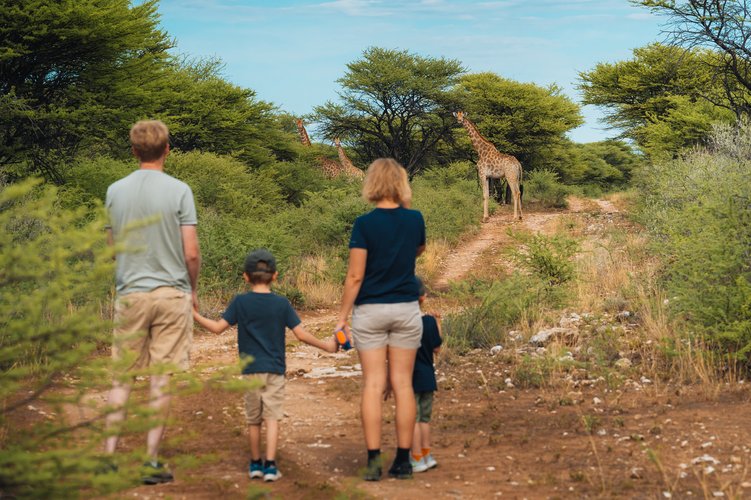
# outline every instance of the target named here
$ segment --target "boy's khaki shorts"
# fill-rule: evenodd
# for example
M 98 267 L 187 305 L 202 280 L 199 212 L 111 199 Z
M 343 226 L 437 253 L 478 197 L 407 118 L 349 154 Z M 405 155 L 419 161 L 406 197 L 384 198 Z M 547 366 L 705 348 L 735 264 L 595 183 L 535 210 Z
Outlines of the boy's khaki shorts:
M 359 350 L 367 350 L 380 348 L 388 346 L 406 349 L 416 349 L 420 347 L 423 329 L 421 312 L 418 301 L 401 303 L 379 304 L 366 304 L 355 306 L 352 315 L 352 334 L 355 347 Z
M 114 327 L 112 355 L 117 362 L 125 357 L 134 357 L 133 362 L 125 369 L 129 370 L 146 368 L 159 363 L 171 364 L 184 371 L 189 365 L 189 354 L 192 342 L 193 327 L 191 294 L 169 287 L 161 287 L 148 292 L 137 292 L 118 297 L 115 304 Z
M 283 417 L 283 404 L 285 388 L 285 378 L 284 374 L 264 373 L 247 374 L 246 376 L 249 380 L 258 382 L 262 386 L 258 389 L 246 392 L 244 397 L 245 403 L 246 418 L 249 425 L 259 425 L 265 420 L 281 420 Z
M 416 408 L 417 409 L 416 416 L 416 421 L 419 423 L 430 423 L 432 415 L 433 397 L 434 393 L 432 392 L 415 392 Z

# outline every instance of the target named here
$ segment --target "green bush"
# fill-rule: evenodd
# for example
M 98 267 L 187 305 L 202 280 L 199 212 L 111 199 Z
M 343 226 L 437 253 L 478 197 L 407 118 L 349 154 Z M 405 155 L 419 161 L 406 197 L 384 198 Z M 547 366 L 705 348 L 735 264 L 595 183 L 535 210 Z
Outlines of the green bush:
M 523 233 L 512 233 L 512 237 L 523 245 L 518 249 L 514 250 L 511 254 L 512 259 L 522 268 L 534 274 L 542 281 L 550 286 L 562 285 L 572 280 L 575 275 L 575 267 L 573 258 L 578 250 L 579 246 L 577 241 L 563 234 L 556 234 L 550 237 L 540 233 Z
M 551 170 L 544 169 L 530 172 L 524 182 L 525 190 L 525 197 L 533 199 L 539 202 L 545 207 L 565 208 L 568 206 L 566 200 L 567 196 L 571 194 L 571 188 L 561 183 L 557 173 Z
M 465 163 L 456 163 L 444 168 L 437 168 L 427 172 L 413 181 L 413 206 L 422 212 L 426 223 L 426 229 L 429 240 L 444 239 L 450 242 L 454 243 L 469 230 L 478 228 L 482 217 L 482 195 L 476 179 L 476 171 L 473 165 Z
M 751 352 L 751 260 L 748 255 L 751 243 L 751 147 L 747 138 L 751 130 L 747 124 L 737 128 L 723 127 L 715 130 L 712 140 L 712 149 L 690 152 L 682 158 L 645 167 L 638 171 L 636 180 L 643 195 L 640 201 L 638 216 L 655 237 L 654 250 L 664 258 L 664 283 L 669 293 L 671 311 L 697 329 L 722 348 L 748 359 Z
M 459 354 L 464 354 L 472 349 L 489 347 L 499 343 L 506 343 L 506 333 L 521 321 L 533 322 L 542 312 L 544 305 L 553 303 L 554 298 L 547 286 L 533 276 L 516 273 L 504 279 L 488 283 L 469 283 L 466 290 L 453 292 L 465 294 L 464 301 L 480 302 L 478 304 L 468 307 L 458 313 L 449 315 L 443 320 L 443 329 L 446 346 Z

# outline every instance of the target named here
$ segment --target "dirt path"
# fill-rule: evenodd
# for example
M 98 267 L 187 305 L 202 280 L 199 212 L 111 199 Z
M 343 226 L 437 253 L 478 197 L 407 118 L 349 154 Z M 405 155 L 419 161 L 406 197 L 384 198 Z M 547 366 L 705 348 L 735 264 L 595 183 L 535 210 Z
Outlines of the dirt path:
M 565 406 L 558 391 L 507 388 L 508 367 L 489 354 L 481 351 L 445 367 L 438 374 L 440 382 L 434 408 L 433 445 L 439 467 L 406 481 L 364 482 L 357 478 L 365 457 L 359 420 L 359 366 L 355 352 L 323 354 L 307 346 L 296 346 L 288 352 L 286 416 L 282 426 L 278 461 L 284 476 L 278 483 L 264 484 L 247 479 L 248 448 L 240 395 L 208 391 L 179 399 L 175 405 L 176 424 L 171 427 L 164 449 L 167 460 L 178 461 L 182 455 L 205 459 L 205 464 L 191 470 L 176 468 L 176 482 L 155 487 L 140 487 L 127 492 L 127 497 L 218 498 L 248 498 L 249 489 L 260 497 L 292 499 L 365 498 L 403 499 L 428 497 L 453 499 L 622 497 L 627 498 L 669 497 L 661 492 L 672 490 L 672 498 L 707 496 L 744 492 L 743 486 L 727 486 L 731 474 L 735 485 L 751 485 L 745 479 L 751 433 L 746 421 L 748 392 L 742 387 L 711 403 L 700 394 L 681 392 L 651 383 L 637 389 L 612 391 L 603 380 L 572 390 L 582 404 Z M 460 247 L 446 262 L 439 285 L 465 277 L 482 253 L 508 244 L 509 217 L 506 213 L 494 216 L 473 240 Z M 215 366 L 235 362 L 235 333 L 218 336 L 198 333 L 194 348 L 195 370 L 208 372 Z M 548 231 L 562 214 L 618 213 L 606 200 L 572 200 L 570 211 L 527 213 L 520 226 L 530 231 Z M 303 321 L 311 331 L 329 332 L 335 320 L 333 311 L 305 315 Z M 390 402 L 386 403 L 383 450 L 390 456 L 394 450 L 393 409 Z M 141 446 L 132 440 L 125 446 Z

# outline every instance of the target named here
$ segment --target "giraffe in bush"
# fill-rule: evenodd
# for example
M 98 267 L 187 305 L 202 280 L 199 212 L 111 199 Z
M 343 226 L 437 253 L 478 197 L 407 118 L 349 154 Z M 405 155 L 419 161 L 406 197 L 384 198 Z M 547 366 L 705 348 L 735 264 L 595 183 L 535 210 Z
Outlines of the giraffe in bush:
M 320 165 L 321 169 L 326 177 L 333 178 L 339 175 L 345 171 L 345 168 L 338 162 L 323 156 L 318 156 L 316 159 Z M 308 134 L 301 119 L 296 119 L 296 123 L 301 142 L 305 147 L 311 147 L 312 145 Z
M 522 167 L 519 161 L 512 155 L 500 153 L 495 146 L 482 136 L 475 126 L 462 111 L 453 113 L 457 120 L 468 131 L 472 144 L 478 155 L 477 168 L 482 187 L 483 197 L 483 222 L 487 221 L 489 217 L 488 207 L 489 197 L 489 191 L 488 178 L 505 178 L 511 191 L 513 202 L 513 220 L 522 220 L 522 210 L 520 184 L 522 176 Z
M 340 161 L 343 167 L 345 172 L 350 176 L 358 178 L 363 178 L 365 174 L 362 170 L 354 166 L 347 156 L 341 145 L 340 140 L 337 136 L 334 140 L 334 142 L 337 148 Z

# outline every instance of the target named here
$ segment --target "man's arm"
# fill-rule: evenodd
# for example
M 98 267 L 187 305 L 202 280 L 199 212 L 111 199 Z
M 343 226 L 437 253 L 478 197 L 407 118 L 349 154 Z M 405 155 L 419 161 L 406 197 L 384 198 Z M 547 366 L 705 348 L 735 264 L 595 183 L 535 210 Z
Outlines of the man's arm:
M 189 276 L 190 283 L 192 290 L 194 308 L 198 308 L 197 288 L 201 262 L 201 258 L 196 225 L 181 225 L 181 231 L 185 261 Z

